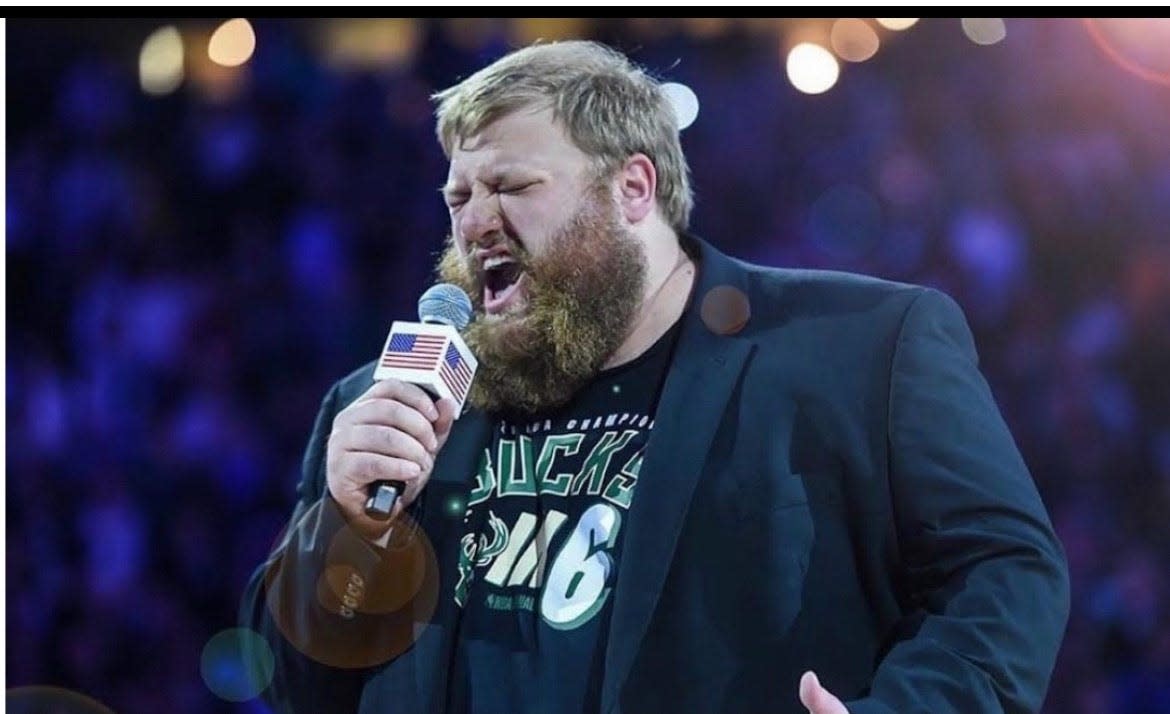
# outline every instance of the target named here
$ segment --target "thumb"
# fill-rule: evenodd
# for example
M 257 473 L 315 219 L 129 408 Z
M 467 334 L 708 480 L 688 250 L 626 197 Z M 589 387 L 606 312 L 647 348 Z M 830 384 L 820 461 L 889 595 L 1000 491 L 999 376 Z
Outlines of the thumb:
M 807 670 L 801 678 L 799 686 L 799 698 L 810 714 L 848 714 L 848 711 L 840 700 L 821 685 L 815 673 Z

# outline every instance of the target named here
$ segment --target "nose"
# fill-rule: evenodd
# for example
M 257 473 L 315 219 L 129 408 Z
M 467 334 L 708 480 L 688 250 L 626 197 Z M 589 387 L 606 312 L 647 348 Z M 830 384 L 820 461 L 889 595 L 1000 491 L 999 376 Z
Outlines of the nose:
M 499 211 L 498 201 L 493 194 L 485 195 L 480 194 L 470 197 L 457 218 L 456 233 L 465 251 L 476 245 L 485 245 L 490 237 L 501 232 L 503 227 L 503 221 Z

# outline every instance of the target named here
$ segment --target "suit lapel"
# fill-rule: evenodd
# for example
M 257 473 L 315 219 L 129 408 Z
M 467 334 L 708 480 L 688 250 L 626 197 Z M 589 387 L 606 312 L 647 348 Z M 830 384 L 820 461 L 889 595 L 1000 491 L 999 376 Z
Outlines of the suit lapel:
M 659 598 L 696 484 L 706 462 L 706 457 L 728 401 L 752 347 L 750 340 L 714 334 L 701 320 L 699 306 L 712 287 L 729 286 L 747 293 L 744 273 L 730 259 L 701 243 L 700 273 L 655 418 L 655 422 L 627 522 L 615 589 L 602 692 L 602 712 L 610 712 L 628 675 Z

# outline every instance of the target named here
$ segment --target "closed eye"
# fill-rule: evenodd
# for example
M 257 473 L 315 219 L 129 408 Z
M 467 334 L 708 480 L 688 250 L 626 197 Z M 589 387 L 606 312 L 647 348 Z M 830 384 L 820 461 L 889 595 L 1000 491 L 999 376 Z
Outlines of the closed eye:
M 500 193 L 509 194 L 515 194 L 520 193 L 536 184 L 538 182 L 533 181 L 525 183 L 506 186 L 502 186 L 498 189 Z
M 469 196 L 466 194 L 445 194 L 444 199 L 449 209 L 453 210 L 461 206 L 467 202 Z

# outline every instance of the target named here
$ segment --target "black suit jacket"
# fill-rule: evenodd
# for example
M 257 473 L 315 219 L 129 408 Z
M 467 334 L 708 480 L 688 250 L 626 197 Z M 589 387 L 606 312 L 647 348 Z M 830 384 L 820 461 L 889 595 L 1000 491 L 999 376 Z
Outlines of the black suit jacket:
M 662 396 L 630 512 L 616 581 L 601 700 L 603 712 L 804 712 L 797 695 L 799 674 L 812 668 L 853 714 L 1032 712 L 1040 708 L 1067 617 L 1070 596 L 1065 559 L 1036 490 L 980 372 L 971 335 L 956 303 L 938 291 L 841 273 L 761 268 L 730 259 L 701 241 L 691 243 L 700 263 L 699 278 Z M 365 612 L 366 588 L 404 571 L 347 529 L 325 491 L 324 452 L 333 416 L 371 384 L 372 364 L 334 385 L 323 403 L 305 458 L 296 510 L 281 544 L 252 579 L 243 603 L 243 623 L 263 633 L 275 652 L 275 674 L 265 696 L 282 712 L 441 712 L 457 611 L 452 598 L 465 498 L 493 423 L 473 410 L 457 421 L 425 493 L 412 508 L 429 563 L 417 596 L 393 612 Z M 734 334 L 718 334 L 703 323 L 701 306 L 714 288 L 746 295 L 751 318 Z

